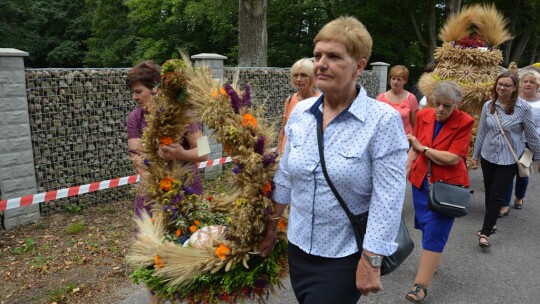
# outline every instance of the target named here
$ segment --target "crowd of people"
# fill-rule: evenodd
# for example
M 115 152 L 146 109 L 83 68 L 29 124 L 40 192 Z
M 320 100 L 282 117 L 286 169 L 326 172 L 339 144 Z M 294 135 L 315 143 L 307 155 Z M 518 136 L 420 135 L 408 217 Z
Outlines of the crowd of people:
M 357 303 L 361 296 L 382 291 L 380 267 L 382 258 L 392 254 L 397 248 L 395 241 L 400 223 L 407 182 L 411 184 L 415 216 L 414 227 L 422 232 L 421 256 L 411 290 L 404 297 L 412 303 L 422 303 L 426 297 L 454 223 L 454 218 L 439 213 L 428 208 L 430 182 L 438 181 L 469 187 L 469 179 L 466 161 L 475 119 L 459 109 L 462 95 L 460 85 L 450 81 L 440 81 L 421 109 L 415 96 L 403 88 L 409 80 L 409 70 L 403 65 L 392 66 L 388 76 L 389 90 L 372 99 L 357 81 L 371 55 L 372 39 L 364 24 L 352 17 L 340 17 L 325 25 L 314 38 L 313 60 L 303 58 L 291 67 L 291 84 L 298 91 L 286 99 L 278 146 L 280 161 L 274 178 L 273 213 L 266 225 L 259 251 L 263 257 L 270 253 L 276 240 L 277 219 L 289 208 L 288 257 L 292 287 L 299 303 Z M 471 170 L 481 166 L 485 190 L 485 217 L 478 235 L 478 245 L 483 248 L 492 246 L 488 238 L 496 231 L 497 219 L 508 215 L 513 188 L 513 180 L 516 176 L 514 208 L 522 209 L 528 180 L 518 176 L 517 160 L 527 147 L 533 152 L 535 161 L 540 159 L 540 75 L 532 70 L 521 75 L 506 71 L 498 76 L 491 90 L 491 97 L 482 108 L 472 159 Z M 159 66 L 146 60 L 129 71 L 127 80 L 138 108 L 128 116 L 128 144 L 135 168 L 140 172 L 138 156 L 141 152 L 140 140 L 144 126 L 145 105 L 152 101 L 152 93 L 159 80 Z M 193 125 L 180 141 L 160 148 L 160 155 L 165 159 L 180 159 L 192 164 L 205 159 L 196 156 L 197 139 L 202 135 L 200 125 Z M 352 225 L 335 195 L 337 190 L 353 214 L 370 211 L 363 244 L 357 244 Z M 144 207 L 144 198 L 138 198 L 137 213 Z

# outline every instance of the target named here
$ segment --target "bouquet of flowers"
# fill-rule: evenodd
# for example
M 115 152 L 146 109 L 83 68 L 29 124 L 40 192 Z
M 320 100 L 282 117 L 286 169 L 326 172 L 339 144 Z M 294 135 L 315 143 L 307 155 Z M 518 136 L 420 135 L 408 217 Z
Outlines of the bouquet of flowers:
M 152 214 L 144 214 L 137 220 L 138 232 L 128 259 L 136 267 L 131 277 L 137 283 L 144 283 L 160 298 L 198 303 L 234 302 L 246 299 L 261 298 L 276 287 L 287 274 L 285 220 L 279 222 L 278 242 L 269 257 L 263 258 L 258 255 L 258 244 L 262 239 L 266 221 L 274 211 L 270 197 L 273 189 L 272 180 L 275 171 L 277 154 L 271 151 L 270 144 L 274 142 L 275 131 L 258 118 L 251 106 L 250 86 L 245 85 L 242 93 L 229 83 L 219 87 L 212 79 L 207 69 L 193 67 L 187 56 L 183 54 L 183 60 L 174 59 L 166 62 L 162 69 L 162 80 L 153 106 L 149 109 L 148 126 L 143 135 L 143 144 L 146 151 L 144 163 L 147 173 L 143 175 L 141 185 L 146 196 L 153 207 Z M 214 135 L 231 157 L 235 164 L 231 195 L 217 199 L 195 195 L 189 187 L 192 180 L 190 168 L 177 161 L 165 161 L 156 154 L 158 146 L 174 142 L 186 131 L 186 127 L 200 116 L 203 123 L 214 130 Z

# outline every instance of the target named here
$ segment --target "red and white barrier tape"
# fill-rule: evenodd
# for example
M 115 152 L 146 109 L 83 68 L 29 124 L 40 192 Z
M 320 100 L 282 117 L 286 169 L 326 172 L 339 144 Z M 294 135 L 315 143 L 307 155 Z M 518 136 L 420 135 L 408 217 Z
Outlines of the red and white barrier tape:
M 140 178 L 139 174 L 130 176 L 78 186 L 71 187 L 42 193 L 29 195 L 21 197 L 4 200 L 0 200 L 0 211 L 2 211 L 55 200 L 87 193 L 134 183 L 138 182 Z M 216 159 L 198 163 L 197 168 L 205 168 L 224 164 L 232 161 L 232 157 L 223 157 L 225 158 Z M 275 148 L 271 150 L 275 152 Z

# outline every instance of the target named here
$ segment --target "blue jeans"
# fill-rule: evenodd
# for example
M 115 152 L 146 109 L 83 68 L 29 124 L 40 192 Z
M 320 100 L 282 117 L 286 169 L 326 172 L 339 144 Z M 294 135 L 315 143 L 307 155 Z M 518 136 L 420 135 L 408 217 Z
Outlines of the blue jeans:
M 529 178 L 530 177 L 519 177 L 519 175 L 516 175 L 515 190 L 515 195 L 517 199 L 523 199 L 525 196 L 528 184 Z M 512 181 L 509 185 L 508 190 L 507 190 L 503 199 L 502 205 L 503 207 L 508 206 L 509 206 L 512 198 L 513 183 L 513 179 Z

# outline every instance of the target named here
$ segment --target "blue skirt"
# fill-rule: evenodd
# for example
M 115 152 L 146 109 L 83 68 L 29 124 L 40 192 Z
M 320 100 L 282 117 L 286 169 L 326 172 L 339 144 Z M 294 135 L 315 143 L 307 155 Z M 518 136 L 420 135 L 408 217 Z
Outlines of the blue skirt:
M 442 253 L 445 246 L 448 240 L 451 229 L 455 218 L 446 216 L 428 209 L 428 202 L 429 190 L 427 180 L 425 177 L 420 189 L 412 185 L 412 192 L 413 202 L 415 213 L 415 228 L 422 231 L 422 247 L 426 250 Z

